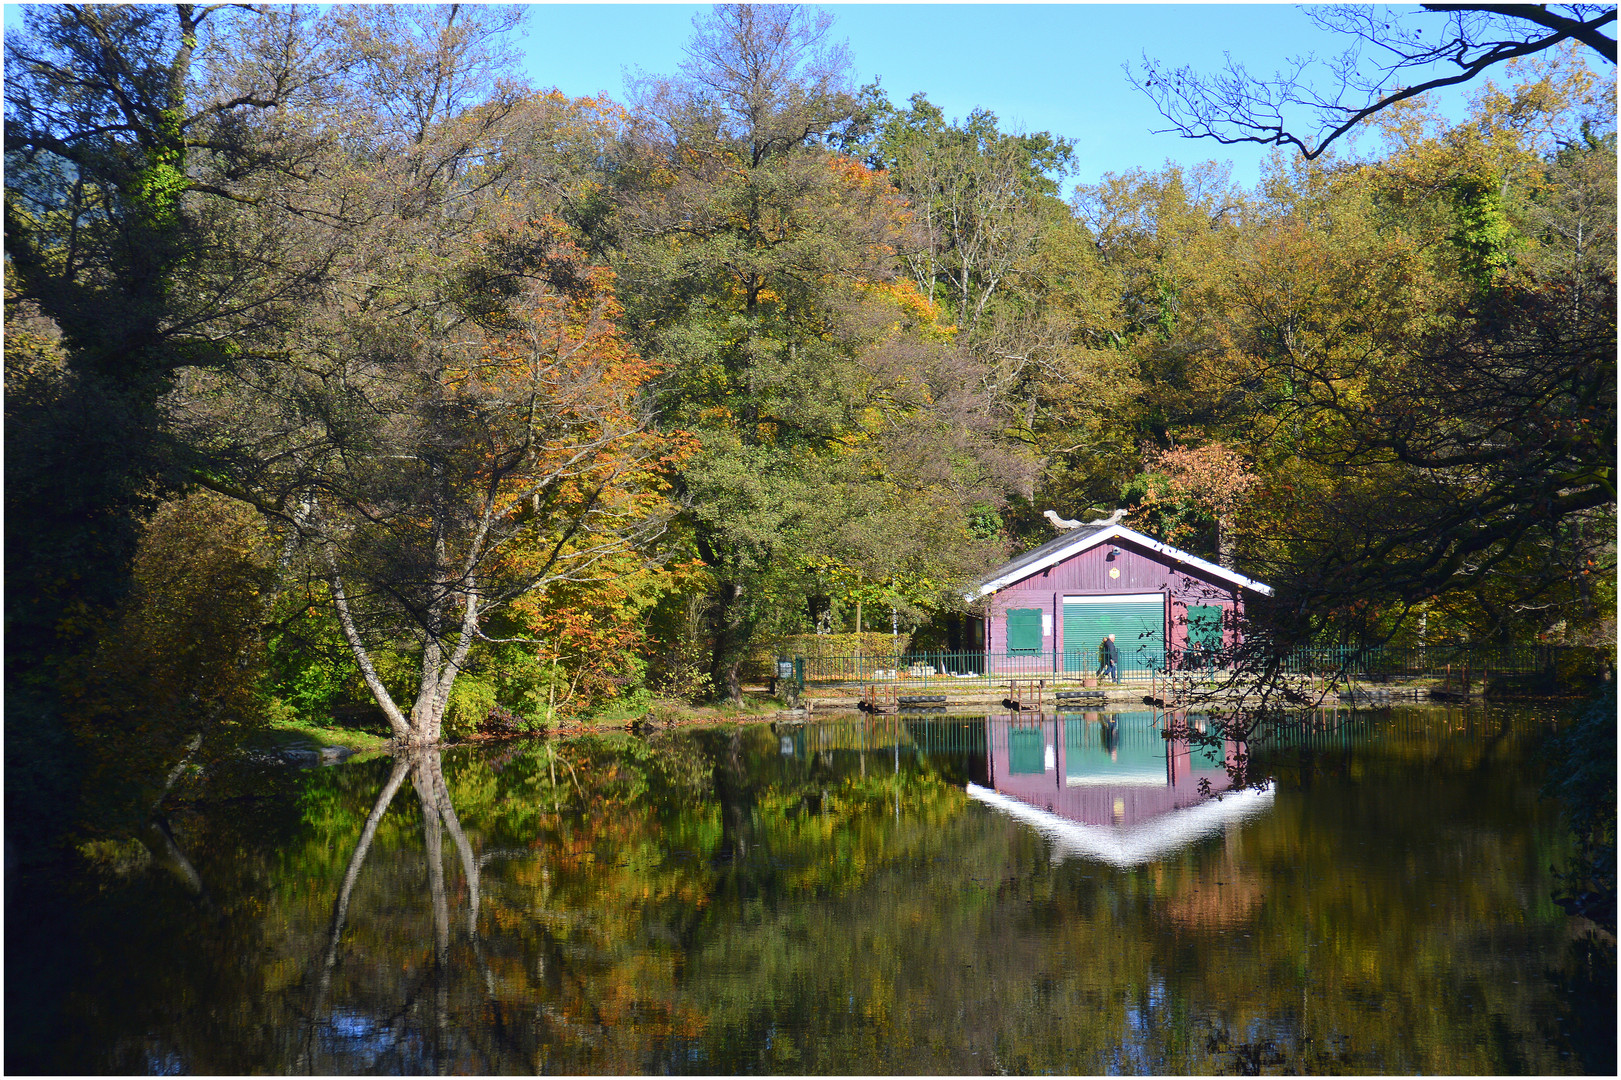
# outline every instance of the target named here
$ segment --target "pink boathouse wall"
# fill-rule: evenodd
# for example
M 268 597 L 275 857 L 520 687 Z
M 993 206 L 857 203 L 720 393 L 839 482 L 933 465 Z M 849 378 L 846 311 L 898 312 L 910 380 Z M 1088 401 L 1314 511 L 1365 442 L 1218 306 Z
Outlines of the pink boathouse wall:
M 986 645 L 994 667 L 998 657 L 1007 658 L 1007 609 L 1039 608 L 1048 614 L 1043 623 L 1042 653 L 1063 653 L 1063 597 L 1159 593 L 1166 597 L 1166 642 L 1175 651 L 1186 647 L 1188 605 L 1222 606 L 1224 627 L 1232 628 L 1244 615 L 1243 587 L 1185 564 L 1176 564 L 1169 556 L 1132 542 L 1129 537 L 1117 537 L 1086 549 L 1063 561 L 1001 588 L 990 596 L 986 622 Z M 1080 648 L 1094 652 L 1097 642 L 1086 642 Z M 1119 569 L 1119 577 L 1110 577 L 1109 569 Z M 1108 557 L 1112 548 L 1117 552 L 1112 560 Z
M 1036 723 L 987 723 L 988 770 L 991 788 L 1030 805 L 1083 824 L 1127 827 L 1208 801 L 1209 794 L 1228 790 L 1233 785 L 1227 768 L 1248 748 L 1229 739 L 1223 743 L 1224 763 L 1219 767 L 1196 765 L 1187 739 L 1165 739 L 1165 782 L 1161 784 L 1125 783 L 1109 784 L 1106 775 L 1092 770 L 1085 785 L 1071 786 L 1067 781 L 1071 753 L 1086 754 L 1067 744 L 1064 720 L 1044 717 Z M 1040 773 L 1023 774 L 1010 771 L 1010 732 L 1015 725 L 1027 728 L 1039 726 L 1051 758 Z M 1201 780 L 1209 786 L 1201 791 Z

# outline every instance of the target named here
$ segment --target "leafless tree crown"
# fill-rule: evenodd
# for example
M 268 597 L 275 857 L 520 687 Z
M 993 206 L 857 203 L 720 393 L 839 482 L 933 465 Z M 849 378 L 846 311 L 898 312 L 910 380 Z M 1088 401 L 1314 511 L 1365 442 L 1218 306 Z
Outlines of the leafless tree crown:
M 1223 144 L 1251 143 L 1294 147 L 1307 159 L 1314 159 L 1366 119 L 1395 104 L 1438 88 L 1470 82 L 1497 65 L 1574 42 L 1614 65 L 1617 41 L 1601 32 L 1616 22 L 1616 7 L 1603 5 L 1478 5 L 1424 4 L 1424 14 L 1402 13 L 1388 7 L 1340 4 L 1308 9 L 1307 15 L 1320 27 L 1351 39 L 1351 46 L 1336 57 L 1320 61 L 1311 54 L 1290 58 L 1270 79 L 1255 75 L 1229 56 L 1221 70 L 1210 74 L 1185 66 L 1173 68 L 1144 54 L 1140 66 L 1125 65 L 1129 81 L 1151 99 L 1170 126 L 1160 131 L 1190 138 L 1209 138 Z

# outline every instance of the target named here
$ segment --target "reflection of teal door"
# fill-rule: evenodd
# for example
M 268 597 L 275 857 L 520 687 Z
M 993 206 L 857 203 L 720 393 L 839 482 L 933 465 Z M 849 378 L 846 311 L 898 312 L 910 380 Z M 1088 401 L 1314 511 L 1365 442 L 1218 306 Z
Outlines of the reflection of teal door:
M 1121 674 L 1140 674 L 1164 668 L 1164 597 L 1158 593 L 1095 597 L 1064 597 L 1063 637 L 1066 672 L 1089 674 L 1097 669 L 1100 643 L 1106 635 L 1113 633 L 1119 653 Z
M 1167 741 L 1162 738 L 1151 712 L 1101 714 L 1100 719 L 1090 720 L 1079 717 L 1066 717 L 1064 727 L 1065 783 L 1067 787 L 1099 786 L 1122 783 L 1137 786 L 1163 786 L 1167 781 L 1166 768 Z
M 1224 747 L 1221 743 L 1209 744 L 1201 742 L 1191 746 L 1191 767 L 1197 770 L 1211 770 L 1224 768 L 1226 761 Z
M 1016 728 L 1009 729 L 1009 774 L 1042 774 L 1045 770 L 1045 732 L 1043 727 Z

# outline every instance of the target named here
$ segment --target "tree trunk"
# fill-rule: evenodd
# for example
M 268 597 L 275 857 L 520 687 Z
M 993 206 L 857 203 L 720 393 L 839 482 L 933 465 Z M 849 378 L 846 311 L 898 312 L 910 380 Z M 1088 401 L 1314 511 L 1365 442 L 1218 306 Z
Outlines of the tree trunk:
M 741 584 L 733 581 L 721 583 L 717 591 L 717 600 L 712 609 L 713 646 L 711 664 L 711 679 L 715 692 L 735 704 L 741 704 L 742 698 L 740 676 L 741 657 L 735 655 L 735 637 L 732 631 L 732 614 L 743 591 Z
M 329 581 L 341 629 L 355 659 L 365 683 L 384 712 L 396 741 L 409 742 L 413 727 L 395 703 L 378 676 L 352 617 L 341 577 L 337 574 L 335 559 L 329 548 L 327 554 L 331 573 Z
M 418 691 L 409 715 L 404 714 L 382 683 L 354 621 L 342 580 L 336 571 L 336 560 L 328 549 L 329 579 L 341 629 L 361 672 L 364 681 L 388 719 L 396 741 L 407 746 L 430 746 L 439 743 L 451 690 L 477 634 L 478 591 L 471 577 L 462 595 L 463 608 L 455 645 L 448 658 L 431 622 L 422 639 L 423 650 Z

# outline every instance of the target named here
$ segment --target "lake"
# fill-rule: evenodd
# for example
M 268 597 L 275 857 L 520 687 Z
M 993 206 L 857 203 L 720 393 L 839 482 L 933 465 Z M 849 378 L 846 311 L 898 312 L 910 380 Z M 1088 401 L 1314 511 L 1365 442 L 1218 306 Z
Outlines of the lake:
M 1551 707 L 1336 711 L 1282 744 L 1239 746 L 1199 738 L 1165 740 L 1152 712 L 973 718 L 930 716 L 743 725 L 476 747 L 278 773 L 251 791 L 173 817 L 174 842 L 197 873 L 192 888 L 133 845 L 100 845 L 85 873 L 66 881 L 8 882 L 7 1071 L 90 1073 L 1520 1073 L 1614 1073 L 1616 956 L 1551 901 L 1551 865 L 1567 852 L 1554 805 L 1541 799 L 1537 749 L 1556 715 Z

